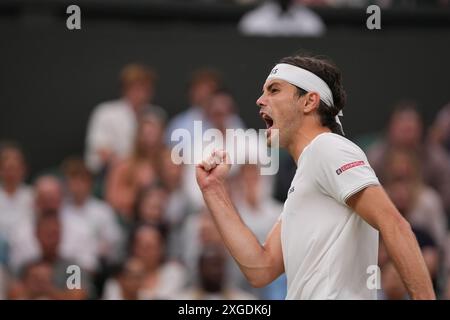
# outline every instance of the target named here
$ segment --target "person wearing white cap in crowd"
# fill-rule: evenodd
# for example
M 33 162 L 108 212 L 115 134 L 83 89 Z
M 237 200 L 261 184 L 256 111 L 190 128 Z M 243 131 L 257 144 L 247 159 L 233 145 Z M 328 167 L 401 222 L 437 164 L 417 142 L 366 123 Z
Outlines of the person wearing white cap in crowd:
M 253 286 L 260 287 L 267 285 L 286 272 L 288 286 L 286 299 L 376 299 L 380 276 L 377 264 L 379 233 L 412 299 L 435 299 L 432 283 L 415 237 L 408 223 L 401 215 L 389 199 L 361 149 L 344 136 L 339 117 L 342 113 L 346 97 L 339 69 L 331 62 L 322 58 L 298 55 L 281 59 L 270 73 L 263 86 L 263 92 L 257 103 L 260 108 L 260 114 L 266 123 L 268 146 L 283 146 L 297 162 L 297 169 L 282 212 L 263 245 L 242 221 L 227 192 L 225 182 L 230 166 L 230 159 L 225 150 L 218 150 L 197 166 L 197 180 L 210 211 L 228 249 L 246 277 Z

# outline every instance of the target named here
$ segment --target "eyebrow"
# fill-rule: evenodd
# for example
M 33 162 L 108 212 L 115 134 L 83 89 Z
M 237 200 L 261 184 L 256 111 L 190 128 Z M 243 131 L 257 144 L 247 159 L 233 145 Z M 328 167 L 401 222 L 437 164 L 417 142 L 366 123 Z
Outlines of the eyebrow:
M 280 83 L 275 81 L 273 82 L 269 85 L 267 86 L 266 90 L 270 91 L 274 85 L 279 85 Z M 264 87 L 262 91 L 264 94 Z

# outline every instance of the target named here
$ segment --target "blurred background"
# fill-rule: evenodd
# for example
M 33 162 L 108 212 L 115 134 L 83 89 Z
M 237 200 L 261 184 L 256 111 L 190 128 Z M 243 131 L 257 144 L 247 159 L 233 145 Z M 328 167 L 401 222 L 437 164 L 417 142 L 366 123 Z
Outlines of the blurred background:
M 76 1 L 54 0 L 1 0 L 0 8 L 0 299 L 285 299 L 286 281 L 284 275 L 265 288 L 252 289 L 225 250 L 196 186 L 194 168 L 188 165 L 175 165 L 170 158 L 170 135 L 177 127 L 193 131 L 193 121 L 201 119 L 207 128 L 265 128 L 255 102 L 271 67 L 282 57 L 301 52 L 329 57 L 341 68 L 348 97 L 342 120 L 346 135 L 366 151 L 370 161 L 395 204 L 413 226 L 440 300 L 450 298 L 450 243 L 448 219 L 450 212 L 450 0 L 278 0 L 96 0 Z M 277 176 L 260 176 L 258 165 L 242 165 L 233 169 L 229 184 L 236 206 L 245 222 L 262 242 L 280 213 L 296 167 L 292 159 L 282 151 Z M 407 299 L 406 290 L 380 242 L 381 299 Z M 381 30 L 368 30 L 366 9 L 371 3 L 381 7 Z M 66 9 L 73 3 L 81 8 L 81 30 L 68 30 Z M 67 268 L 70 264 L 81 267 L 81 289 L 69 290 Z

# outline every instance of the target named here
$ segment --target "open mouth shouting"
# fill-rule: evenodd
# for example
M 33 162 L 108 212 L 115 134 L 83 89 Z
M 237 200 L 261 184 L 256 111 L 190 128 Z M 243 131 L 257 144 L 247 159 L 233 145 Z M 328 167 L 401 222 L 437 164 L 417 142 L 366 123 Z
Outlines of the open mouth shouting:
M 273 119 L 267 114 L 263 112 L 260 112 L 260 114 L 266 125 L 267 130 L 266 134 L 268 138 L 270 136 L 271 128 L 273 127 L 274 123 Z

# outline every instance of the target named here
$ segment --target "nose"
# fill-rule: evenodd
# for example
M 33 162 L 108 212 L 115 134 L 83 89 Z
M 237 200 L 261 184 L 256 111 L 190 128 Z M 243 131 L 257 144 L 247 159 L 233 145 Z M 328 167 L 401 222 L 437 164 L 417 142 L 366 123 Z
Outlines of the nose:
M 264 94 L 263 94 L 257 99 L 256 104 L 260 107 L 262 107 L 266 105 L 265 98 Z

